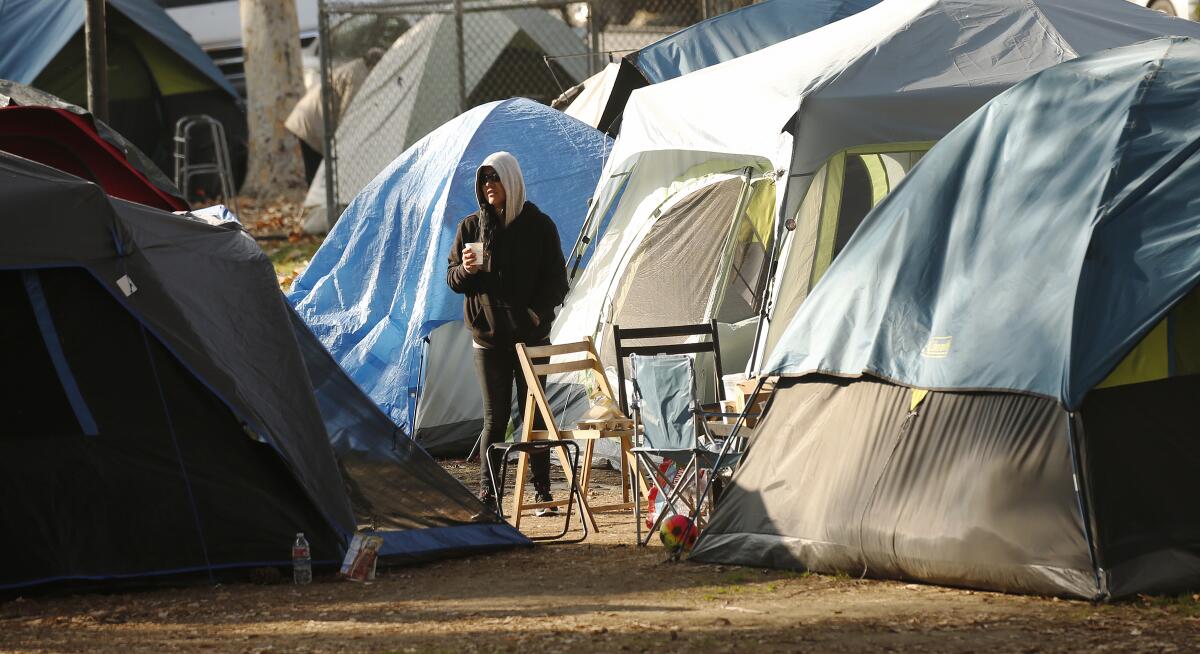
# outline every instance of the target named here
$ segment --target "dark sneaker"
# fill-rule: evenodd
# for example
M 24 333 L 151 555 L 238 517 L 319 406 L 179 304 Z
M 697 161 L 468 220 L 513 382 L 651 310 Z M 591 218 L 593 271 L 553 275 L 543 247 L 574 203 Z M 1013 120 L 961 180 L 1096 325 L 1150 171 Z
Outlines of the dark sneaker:
M 483 509 L 471 517 L 471 520 L 475 522 L 482 522 L 493 521 L 499 519 L 503 519 L 503 514 L 499 511 L 495 496 L 490 489 L 479 490 L 478 498 L 483 505 Z
M 553 506 L 540 508 L 535 511 L 535 516 L 540 517 L 553 516 L 558 515 L 558 508 Z M 535 495 L 535 502 L 537 503 L 552 502 L 554 499 L 551 493 L 547 491 L 538 491 Z

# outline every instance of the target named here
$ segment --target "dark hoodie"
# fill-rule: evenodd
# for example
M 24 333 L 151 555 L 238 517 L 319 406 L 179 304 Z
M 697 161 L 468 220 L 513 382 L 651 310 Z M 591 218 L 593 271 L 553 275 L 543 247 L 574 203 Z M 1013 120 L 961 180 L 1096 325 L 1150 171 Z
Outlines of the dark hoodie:
M 460 221 L 448 259 L 447 284 L 453 290 L 464 295 L 464 320 L 476 343 L 487 348 L 510 348 L 517 342 L 540 343 L 548 337 L 554 318 L 554 311 L 564 300 L 568 287 L 560 240 L 554 222 L 532 203 L 524 200 L 524 183 L 517 160 L 506 152 L 490 155 L 479 168 L 490 166 L 499 174 L 506 193 L 506 216 L 520 207 L 516 216 L 508 221 L 499 217 L 487 203 L 476 170 L 476 195 L 481 209 Z M 492 260 L 492 270 L 469 274 L 461 264 L 461 253 L 466 243 L 482 241 Z

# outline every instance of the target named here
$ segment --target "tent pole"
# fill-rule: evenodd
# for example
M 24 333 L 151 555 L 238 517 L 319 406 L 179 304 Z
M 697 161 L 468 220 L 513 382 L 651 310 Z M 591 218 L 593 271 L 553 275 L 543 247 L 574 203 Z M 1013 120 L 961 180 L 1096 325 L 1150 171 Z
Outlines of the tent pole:
M 750 400 L 743 408 L 738 416 L 718 455 L 710 470 L 709 477 L 703 491 L 697 498 L 690 520 L 691 525 L 696 525 L 701 512 L 703 498 L 707 496 L 711 490 L 717 472 L 720 468 L 721 463 L 745 422 L 750 412 L 756 403 Z M 761 375 L 753 391 L 749 396 L 752 400 L 758 396 L 767 380 L 767 375 Z M 681 553 L 682 543 L 670 554 L 677 556 Z M 715 502 L 710 504 L 710 512 L 715 513 Z M 763 416 L 759 415 L 760 422 Z M 744 456 L 747 452 L 740 453 Z
M 1091 511 L 1086 486 L 1086 481 L 1082 473 L 1083 468 L 1078 441 L 1078 435 L 1076 427 L 1076 413 L 1068 411 L 1067 415 L 1068 419 L 1068 437 L 1069 453 L 1071 458 L 1073 483 L 1089 555 L 1095 577 L 1097 599 L 1108 599 L 1110 594 L 1107 584 L 1105 572 L 1101 566 L 1098 547 L 1092 531 Z
M 600 27 L 595 17 L 596 1 L 587 2 L 588 12 L 587 28 L 589 37 L 590 55 L 588 58 L 589 65 L 588 70 L 589 77 L 596 74 L 604 65 L 599 59 L 601 49 L 600 40 Z
M 104 122 L 108 122 L 108 89 L 105 20 L 105 0 L 85 0 L 85 38 L 88 109 L 94 117 Z

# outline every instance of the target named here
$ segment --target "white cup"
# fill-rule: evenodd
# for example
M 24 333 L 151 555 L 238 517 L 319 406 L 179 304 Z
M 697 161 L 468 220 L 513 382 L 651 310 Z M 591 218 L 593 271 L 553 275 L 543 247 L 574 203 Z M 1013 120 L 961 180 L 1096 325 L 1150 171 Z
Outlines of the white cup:
M 471 242 L 466 244 L 474 255 L 476 265 L 480 271 L 490 271 L 490 259 L 484 249 L 484 244 L 481 242 Z

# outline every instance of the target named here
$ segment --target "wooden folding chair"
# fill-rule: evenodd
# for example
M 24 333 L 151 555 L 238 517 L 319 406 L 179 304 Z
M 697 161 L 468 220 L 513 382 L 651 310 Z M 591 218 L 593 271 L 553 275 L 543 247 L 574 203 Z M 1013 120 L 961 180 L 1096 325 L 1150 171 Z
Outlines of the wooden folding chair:
M 549 405 L 541 377 L 550 374 L 590 371 L 598 390 L 616 403 L 615 397 L 606 377 L 590 336 L 581 341 L 563 344 L 531 347 L 522 343 L 515 345 L 528 390 L 525 398 L 521 440 L 575 439 L 585 444 L 579 481 L 580 513 L 594 531 L 600 531 L 593 514 L 599 512 L 633 509 L 634 502 L 630 497 L 630 475 L 636 475 L 636 462 L 632 454 L 633 421 L 624 415 L 606 420 L 580 422 L 574 429 L 560 429 Z M 617 504 L 592 507 L 587 499 L 595 442 L 602 438 L 615 438 L 620 440 L 623 501 Z M 523 490 L 528 470 L 527 454 L 520 452 L 511 516 L 515 527 L 519 528 L 523 511 L 566 504 L 571 498 L 547 503 L 525 503 Z M 536 364 L 531 362 L 537 358 L 560 357 L 564 355 L 578 355 L 574 360 Z M 555 449 L 571 484 L 571 466 L 560 448 Z M 546 429 L 533 429 L 536 416 L 542 417 Z

